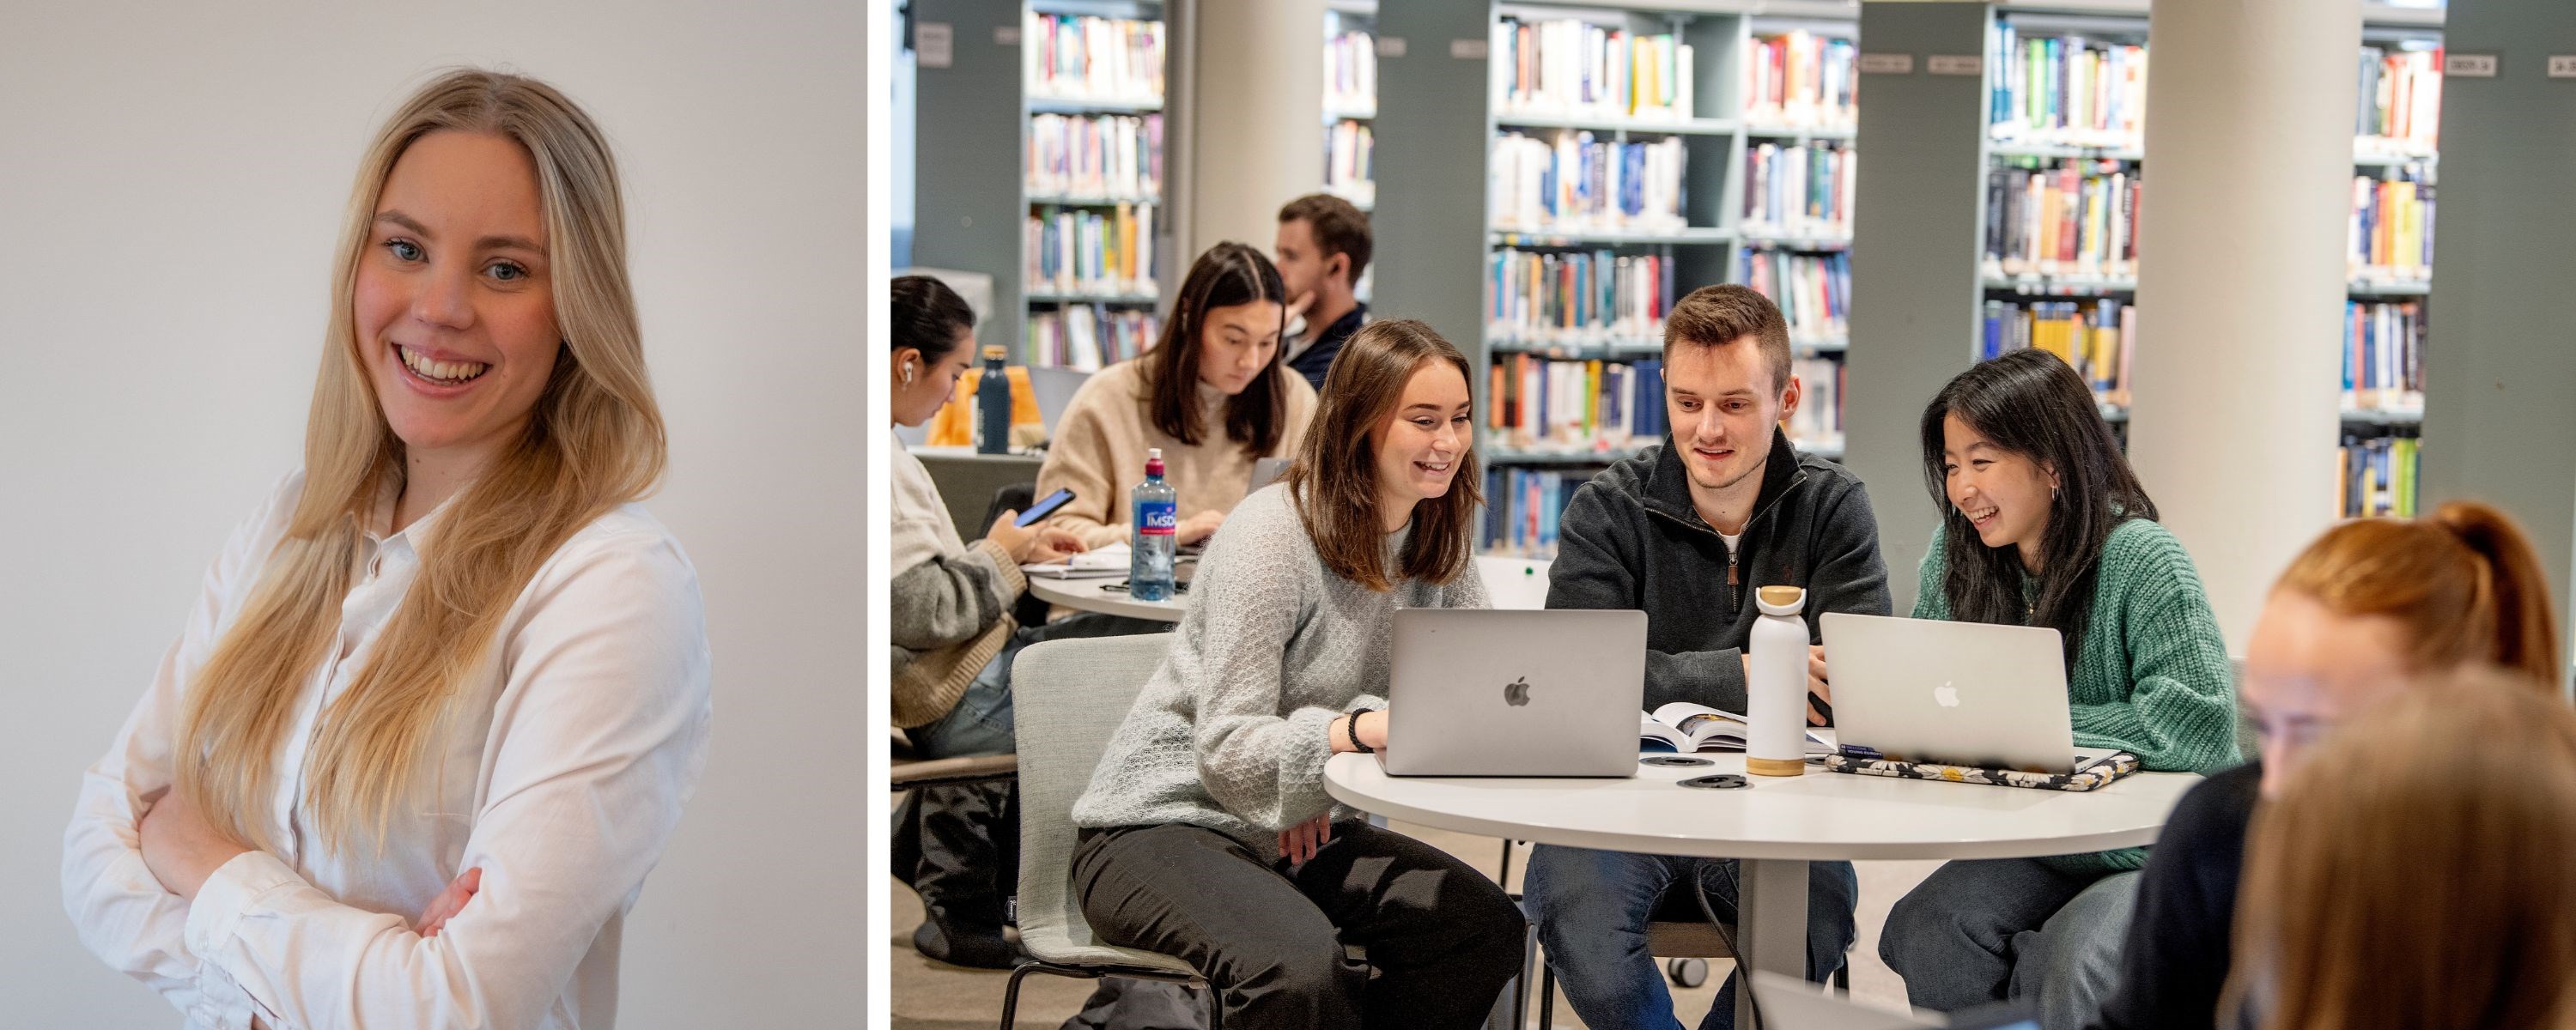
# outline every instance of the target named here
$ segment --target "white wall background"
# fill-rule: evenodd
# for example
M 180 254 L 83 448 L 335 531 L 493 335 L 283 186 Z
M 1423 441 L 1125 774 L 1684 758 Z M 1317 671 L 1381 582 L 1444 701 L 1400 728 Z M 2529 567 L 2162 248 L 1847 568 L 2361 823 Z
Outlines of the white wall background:
M 751 15 L 726 2 L 376 3 L 12 3 L 0 10 L 0 710 L 7 713 L 0 788 L 0 1024 L 33 1027 L 172 1026 L 174 1011 L 82 950 L 58 903 L 60 837 L 81 769 L 102 752 L 174 635 L 205 563 L 266 487 L 294 463 L 326 311 L 329 254 L 360 147 L 387 111 L 432 69 L 460 62 L 499 65 L 547 78 L 584 105 L 612 136 L 626 177 L 635 276 L 653 374 L 672 432 L 671 478 L 651 507 L 693 554 L 704 584 L 715 660 L 716 724 L 707 777 L 626 927 L 623 1026 L 856 1026 L 862 1006 L 863 858 L 874 801 L 864 788 L 863 505 L 864 91 L 863 4 L 771 0 Z

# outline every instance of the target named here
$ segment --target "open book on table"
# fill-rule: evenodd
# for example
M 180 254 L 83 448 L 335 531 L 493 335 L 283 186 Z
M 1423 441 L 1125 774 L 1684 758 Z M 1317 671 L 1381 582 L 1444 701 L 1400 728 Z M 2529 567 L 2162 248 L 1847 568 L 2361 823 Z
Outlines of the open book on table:
M 1641 716 L 1641 748 L 1652 751 L 1668 750 L 1686 753 L 1702 751 L 1745 751 L 1748 728 L 1745 716 L 1687 702 L 1672 702 Z M 1835 753 L 1836 746 L 1811 730 L 1805 733 L 1806 753 L 1810 758 Z

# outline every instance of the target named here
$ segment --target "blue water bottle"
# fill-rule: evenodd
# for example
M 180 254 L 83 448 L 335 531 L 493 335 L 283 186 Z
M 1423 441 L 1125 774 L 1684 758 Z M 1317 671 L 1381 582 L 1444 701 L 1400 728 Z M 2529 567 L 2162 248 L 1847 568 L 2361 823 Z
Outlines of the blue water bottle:
M 1129 592 L 1133 599 L 1145 601 L 1165 601 L 1173 595 L 1177 518 L 1177 492 L 1165 480 L 1165 467 L 1159 448 L 1150 449 L 1146 468 L 1147 478 L 1132 491 L 1134 537 L 1132 547 Z
M 1005 369 L 1006 349 L 999 345 L 987 345 L 983 351 L 983 369 L 974 397 L 973 433 L 976 452 L 982 454 L 1003 454 L 1008 452 L 1012 409 L 1012 391 Z

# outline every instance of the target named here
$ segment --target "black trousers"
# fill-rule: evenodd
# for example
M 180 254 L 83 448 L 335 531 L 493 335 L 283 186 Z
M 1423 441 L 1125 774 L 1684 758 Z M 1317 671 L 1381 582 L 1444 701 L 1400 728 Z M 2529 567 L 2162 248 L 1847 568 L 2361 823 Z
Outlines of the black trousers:
M 1331 843 L 1297 869 L 1209 829 L 1180 825 L 1085 830 L 1074 857 L 1072 886 L 1091 927 L 1106 942 L 1169 954 L 1187 961 L 1218 989 L 1228 1028 L 1337 1028 L 1463 1030 L 1481 1025 L 1501 990 L 1522 968 L 1526 923 L 1515 903 L 1489 878 L 1447 854 L 1406 836 L 1355 821 L 1335 824 Z M 1345 943 L 1366 948 L 1365 964 L 1345 958 Z

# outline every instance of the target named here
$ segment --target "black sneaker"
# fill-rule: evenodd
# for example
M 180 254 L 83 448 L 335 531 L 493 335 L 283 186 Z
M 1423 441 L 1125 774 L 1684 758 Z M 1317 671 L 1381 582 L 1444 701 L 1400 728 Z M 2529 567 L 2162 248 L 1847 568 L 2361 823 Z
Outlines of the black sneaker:
M 917 951 L 926 957 L 942 962 L 963 967 L 989 969 L 1012 969 L 1029 960 L 1029 956 L 1019 947 L 1000 934 L 972 935 L 953 934 L 933 920 L 926 919 L 914 930 L 913 941 Z

